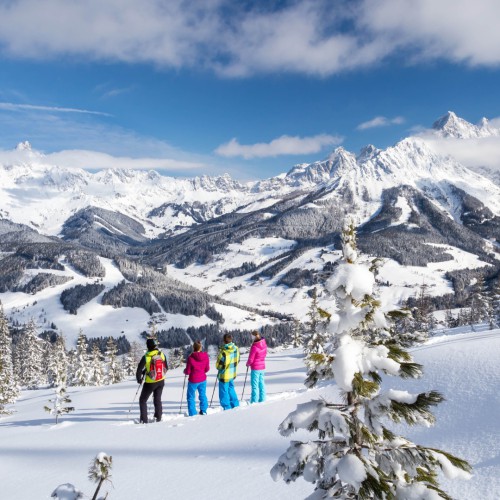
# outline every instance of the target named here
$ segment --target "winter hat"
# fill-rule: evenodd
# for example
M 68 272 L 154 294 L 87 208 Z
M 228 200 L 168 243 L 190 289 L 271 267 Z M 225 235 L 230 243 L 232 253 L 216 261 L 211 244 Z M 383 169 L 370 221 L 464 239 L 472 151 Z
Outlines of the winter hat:
M 154 339 L 150 338 L 146 340 L 147 349 L 151 351 L 152 350 L 156 348 L 156 341 Z

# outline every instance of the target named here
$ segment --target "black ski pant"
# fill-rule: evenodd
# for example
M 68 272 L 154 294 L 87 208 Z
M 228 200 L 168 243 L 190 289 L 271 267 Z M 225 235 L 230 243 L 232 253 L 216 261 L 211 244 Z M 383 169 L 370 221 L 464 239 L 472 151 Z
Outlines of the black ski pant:
M 161 399 L 162 393 L 164 386 L 164 380 L 152 383 L 144 383 L 139 400 L 140 412 L 140 423 L 148 423 L 147 404 L 149 398 L 153 393 L 154 413 L 154 418 L 158 421 L 160 421 L 162 417 L 162 404 Z

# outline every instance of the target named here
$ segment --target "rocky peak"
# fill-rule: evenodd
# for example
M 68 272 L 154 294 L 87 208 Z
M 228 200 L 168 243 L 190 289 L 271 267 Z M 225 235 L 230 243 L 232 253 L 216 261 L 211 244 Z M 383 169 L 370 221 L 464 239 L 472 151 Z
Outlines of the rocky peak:
M 18 143 L 15 149 L 18 151 L 32 151 L 32 147 L 29 141 L 24 141 L 19 143 Z

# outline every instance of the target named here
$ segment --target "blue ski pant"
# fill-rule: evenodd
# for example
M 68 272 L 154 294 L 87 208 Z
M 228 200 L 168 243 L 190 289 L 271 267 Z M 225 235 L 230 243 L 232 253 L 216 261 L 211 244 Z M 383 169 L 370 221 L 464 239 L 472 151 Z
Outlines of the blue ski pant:
M 206 414 L 208 406 L 208 402 L 206 394 L 206 380 L 198 383 L 188 382 L 187 395 L 187 401 L 189 417 L 197 414 L 195 397 L 197 391 L 198 393 L 200 411 Z
M 265 377 L 265 370 L 251 370 L 251 398 L 250 403 L 263 402 L 266 400 Z
M 226 410 L 240 406 L 239 405 L 239 400 L 236 394 L 234 386 L 234 380 L 230 380 L 229 382 L 225 382 L 219 381 L 219 397 L 220 403 L 224 410 Z

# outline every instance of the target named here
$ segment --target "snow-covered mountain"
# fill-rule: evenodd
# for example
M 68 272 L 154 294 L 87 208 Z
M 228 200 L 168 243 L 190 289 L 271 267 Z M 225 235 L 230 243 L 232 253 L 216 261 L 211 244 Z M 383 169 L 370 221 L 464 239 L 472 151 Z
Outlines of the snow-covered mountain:
M 478 125 L 474 125 L 459 117 L 453 111 L 447 111 L 449 112 L 434 123 L 432 128 L 441 136 L 459 139 L 466 139 L 496 136 L 500 136 L 500 128 L 493 127 L 487 118 L 483 117 Z
M 259 181 L 240 183 L 227 176 L 184 179 L 165 177 L 155 172 L 109 169 L 95 173 L 48 164 L 46 157 L 22 142 L 0 167 L 0 252 L 0 290 L 17 295 L 0 298 L 26 314 L 42 314 L 23 293 L 55 286 L 54 300 L 71 284 L 58 282 L 69 277 L 76 283 L 73 268 L 83 265 L 86 290 L 101 273 L 96 254 L 117 260 L 124 258 L 147 264 L 216 297 L 260 310 L 269 309 L 289 315 L 305 315 L 310 300 L 307 292 L 321 281 L 324 272 L 338 257 L 334 250 L 343 221 L 351 217 L 359 227 L 359 244 L 364 253 L 389 259 L 385 267 L 386 281 L 395 284 L 400 279 L 389 271 L 400 265 L 399 275 L 407 278 L 398 290 L 402 298 L 410 296 L 424 279 L 435 283 L 434 296 L 451 291 L 446 271 L 487 266 L 498 270 L 500 237 L 500 187 L 487 178 L 467 168 L 450 157 L 437 154 L 424 137 L 414 135 L 382 151 L 370 145 L 356 155 L 342 148 L 335 149 L 325 160 L 294 166 L 288 173 Z M 152 301 L 177 312 L 162 290 L 171 286 L 157 276 L 143 280 L 142 272 L 126 273 L 127 264 L 120 263 L 116 281 L 110 280 L 96 301 L 109 291 L 113 307 L 139 307 L 144 312 L 158 310 Z M 482 134 L 498 134 L 485 120 L 477 127 L 449 113 L 434 125 L 435 134 L 462 140 Z M 201 294 L 195 316 L 211 323 L 218 314 L 232 315 L 223 303 Z M 32 283 L 33 273 L 54 273 L 50 269 L 62 271 L 65 277 L 42 276 Z M 200 324 L 194 317 L 187 321 L 175 320 L 184 326 Z M 46 302 L 44 308 L 66 314 L 59 303 L 55 309 Z M 116 328 L 129 331 L 124 319 Z M 237 327 L 252 327 L 251 319 Z M 55 323 L 71 325 L 64 317 Z
M 496 215 L 500 214 L 500 190 L 483 177 L 452 160 L 435 154 L 420 137 L 410 137 L 385 150 L 380 150 L 368 145 L 357 156 L 339 147 L 324 160 L 295 166 L 288 173 L 256 182 L 239 183 L 227 175 L 216 177 L 203 176 L 191 179 L 180 179 L 162 176 L 153 171 L 107 169 L 96 173 L 49 164 L 43 154 L 33 150 L 27 142 L 21 143 L 8 157 L 9 161 L 0 166 L 0 214 L 3 218 L 35 228 L 44 234 L 55 235 L 61 234 L 65 222 L 80 211 L 89 207 L 96 207 L 125 215 L 139 222 L 144 228 L 144 238 L 154 238 L 163 233 L 174 234 L 193 224 L 198 224 L 235 211 L 248 212 L 276 203 L 294 192 L 315 192 L 322 190 L 341 199 L 348 190 L 356 207 L 355 217 L 360 222 L 368 220 L 380 204 L 382 190 L 405 184 L 424 191 L 453 216 L 453 202 L 448 194 L 446 185 L 452 184 L 479 199 Z M 435 132 L 446 137 L 464 138 L 500 135 L 500 129 L 492 128 L 485 119 L 480 126 L 474 126 L 450 112 L 434 124 Z

